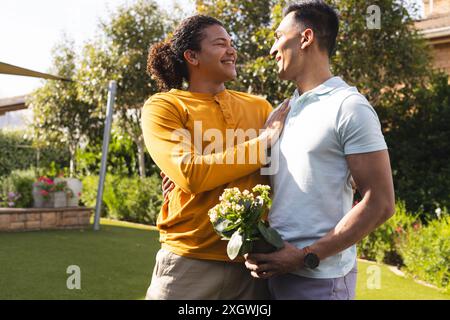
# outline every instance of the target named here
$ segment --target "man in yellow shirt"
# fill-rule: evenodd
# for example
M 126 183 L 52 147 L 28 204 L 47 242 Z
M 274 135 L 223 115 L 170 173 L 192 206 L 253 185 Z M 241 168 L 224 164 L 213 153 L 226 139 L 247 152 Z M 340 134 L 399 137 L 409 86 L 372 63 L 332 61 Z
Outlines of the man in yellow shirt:
M 286 101 L 265 123 L 273 109 L 266 100 L 249 94 L 225 89 L 224 83 L 236 77 L 236 52 L 231 43 L 231 39 L 221 23 L 214 18 L 198 15 L 183 20 L 170 40 L 152 46 L 148 59 L 148 70 L 164 92 L 153 95 L 144 105 L 142 115 L 142 129 L 147 148 L 155 163 L 177 185 L 164 203 L 157 222 L 162 247 L 157 255 L 151 283 L 147 293 L 147 299 L 265 299 L 269 297 L 265 281 L 252 278 L 241 259 L 231 263 L 226 253 L 226 244 L 214 231 L 207 214 L 208 210 L 214 206 L 225 188 L 236 187 L 247 190 L 260 183 L 267 184 L 266 177 L 260 175 L 259 169 L 267 163 L 265 151 L 275 143 L 282 129 L 289 107 Z M 182 90 L 184 81 L 188 84 L 187 90 Z

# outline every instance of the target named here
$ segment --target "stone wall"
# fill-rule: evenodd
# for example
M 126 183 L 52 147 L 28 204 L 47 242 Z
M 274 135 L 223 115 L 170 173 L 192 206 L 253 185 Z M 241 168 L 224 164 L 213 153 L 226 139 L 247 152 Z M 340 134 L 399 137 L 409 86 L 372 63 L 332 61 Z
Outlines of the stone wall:
M 80 207 L 72 208 L 29 208 L 25 209 L 17 208 L 0 208 L 0 231 L 19 231 L 40 230 L 87 228 L 90 224 L 90 217 L 93 212 L 93 208 Z

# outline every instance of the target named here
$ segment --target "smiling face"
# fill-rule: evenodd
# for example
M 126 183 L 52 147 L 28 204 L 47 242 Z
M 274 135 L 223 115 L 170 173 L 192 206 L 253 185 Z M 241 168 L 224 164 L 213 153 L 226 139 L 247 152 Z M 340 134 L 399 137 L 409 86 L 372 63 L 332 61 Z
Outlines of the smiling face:
M 303 35 L 300 32 L 299 26 L 295 19 L 294 11 L 285 16 L 276 30 L 275 33 L 276 40 L 271 49 L 270 54 L 277 60 L 278 74 L 281 80 L 294 80 L 302 71 L 306 62 L 304 49 L 310 45 L 302 42 Z M 311 32 L 311 29 L 306 29 L 305 32 Z
M 204 36 L 200 44 L 201 49 L 199 52 L 191 53 L 189 57 L 193 58 L 191 65 L 191 71 L 207 79 L 213 80 L 215 82 L 225 82 L 235 79 L 237 75 L 236 70 L 237 51 L 234 47 L 230 36 L 222 26 L 218 25 L 213 25 L 203 29 L 203 34 Z

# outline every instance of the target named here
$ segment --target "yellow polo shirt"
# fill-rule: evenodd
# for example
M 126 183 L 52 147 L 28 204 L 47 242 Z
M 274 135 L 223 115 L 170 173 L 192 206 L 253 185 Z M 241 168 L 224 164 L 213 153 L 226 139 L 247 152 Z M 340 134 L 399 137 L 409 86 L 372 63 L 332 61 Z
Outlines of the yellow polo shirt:
M 212 260 L 229 261 L 226 251 L 227 241 L 223 241 L 215 232 L 209 219 L 208 210 L 216 205 L 225 188 L 237 187 L 243 190 L 250 190 L 257 184 L 269 184 L 268 176 L 260 176 L 260 169 L 263 165 L 264 157 L 257 156 L 265 150 L 252 133 L 258 134 L 272 110 L 271 106 L 265 99 L 245 93 L 229 90 L 225 90 L 215 95 L 173 89 L 168 92 L 155 94 L 146 101 L 142 111 L 142 128 L 146 146 L 154 162 L 177 186 L 169 193 L 169 201 L 164 202 L 157 221 L 162 247 L 176 254 L 187 257 Z M 241 134 L 241 140 L 235 137 L 230 139 L 236 133 Z M 242 138 L 243 131 L 249 133 Z

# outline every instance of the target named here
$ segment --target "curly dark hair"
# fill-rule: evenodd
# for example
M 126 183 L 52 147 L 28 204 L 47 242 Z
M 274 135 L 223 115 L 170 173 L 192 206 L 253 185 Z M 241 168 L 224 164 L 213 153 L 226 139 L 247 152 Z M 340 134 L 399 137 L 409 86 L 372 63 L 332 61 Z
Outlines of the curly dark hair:
M 219 25 L 223 27 L 223 24 L 218 20 L 212 17 L 203 15 L 196 15 L 183 20 L 174 32 L 172 38 L 155 44 L 150 47 L 147 62 L 147 73 L 155 79 L 160 90 L 167 91 L 173 88 L 178 89 L 182 89 L 183 80 L 189 81 L 187 64 L 184 58 L 184 52 L 187 50 L 200 51 L 200 43 L 204 38 L 204 29 L 213 25 Z

